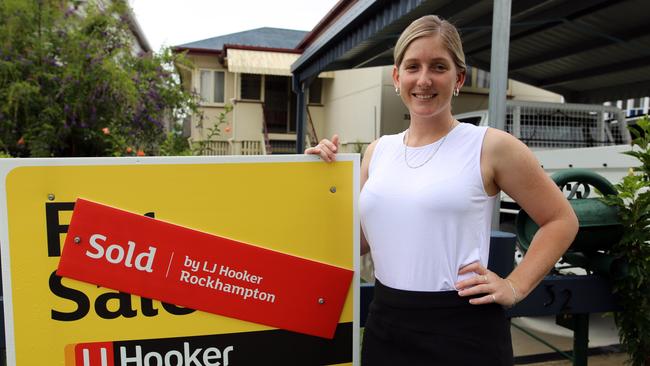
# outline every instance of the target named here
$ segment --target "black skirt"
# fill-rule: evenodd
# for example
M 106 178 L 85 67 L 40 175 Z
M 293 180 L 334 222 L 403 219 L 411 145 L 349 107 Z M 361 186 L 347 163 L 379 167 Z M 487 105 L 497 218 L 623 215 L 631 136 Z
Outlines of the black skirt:
M 376 281 L 373 301 L 370 306 L 362 343 L 361 364 L 365 366 L 396 365 L 416 366 L 421 365 L 462 366 L 513 366 L 513 356 L 510 329 L 510 320 L 506 317 L 503 309 L 499 304 L 479 305 L 472 305 L 468 303 L 469 298 L 458 296 L 457 291 L 431 292 L 407 291 L 390 288 Z

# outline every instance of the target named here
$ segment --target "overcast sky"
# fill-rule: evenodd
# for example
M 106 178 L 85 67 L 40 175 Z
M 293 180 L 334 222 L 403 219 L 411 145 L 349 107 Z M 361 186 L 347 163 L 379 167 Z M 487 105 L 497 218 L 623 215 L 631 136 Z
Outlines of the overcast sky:
M 158 51 L 162 46 L 172 46 L 218 36 L 261 27 L 270 27 L 309 31 L 325 16 L 339 0 L 176 0 L 129 0 L 137 19 L 149 42 L 154 51 Z

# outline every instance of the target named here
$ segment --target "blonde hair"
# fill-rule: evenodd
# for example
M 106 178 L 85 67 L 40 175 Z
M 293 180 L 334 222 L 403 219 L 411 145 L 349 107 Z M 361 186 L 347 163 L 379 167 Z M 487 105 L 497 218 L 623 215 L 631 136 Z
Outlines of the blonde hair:
M 399 67 L 402 61 L 407 48 L 415 40 L 419 38 L 439 35 L 450 54 L 459 72 L 466 72 L 466 67 L 465 58 L 459 33 L 454 25 L 447 21 L 435 15 L 427 15 L 413 21 L 401 34 L 395 46 L 394 51 L 395 66 Z

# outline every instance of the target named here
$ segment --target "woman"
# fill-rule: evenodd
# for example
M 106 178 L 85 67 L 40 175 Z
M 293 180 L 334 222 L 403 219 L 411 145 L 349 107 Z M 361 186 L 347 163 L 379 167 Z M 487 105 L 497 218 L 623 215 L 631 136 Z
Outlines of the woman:
M 362 254 L 371 249 L 375 267 L 376 287 L 364 333 L 362 363 L 369 365 L 513 365 L 509 320 L 504 315 L 503 307 L 511 307 L 530 293 L 566 250 L 577 232 L 577 219 L 566 199 L 542 169 L 529 149 L 514 137 L 500 130 L 460 123 L 452 117 L 451 101 L 464 83 L 466 70 L 460 37 L 454 26 L 436 16 L 429 15 L 416 20 L 405 29 L 395 46 L 393 76 L 395 90 L 409 110 L 411 118 L 409 128 L 402 133 L 383 137 L 369 144 L 362 163 L 359 209 L 362 226 Z M 487 269 L 492 211 L 499 191 L 503 191 L 518 202 L 540 227 L 524 259 L 506 279 L 502 278 Z M 338 135 L 324 141 L 305 152 L 320 155 L 325 161 L 333 161 L 338 148 Z

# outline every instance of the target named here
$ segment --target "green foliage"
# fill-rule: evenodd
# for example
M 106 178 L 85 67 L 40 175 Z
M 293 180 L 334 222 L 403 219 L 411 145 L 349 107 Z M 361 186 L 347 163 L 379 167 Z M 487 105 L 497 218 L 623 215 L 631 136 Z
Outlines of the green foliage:
M 618 296 L 624 311 L 613 314 L 619 330 L 620 341 L 630 356 L 630 363 L 635 366 L 647 365 L 650 360 L 650 147 L 650 121 L 647 117 L 637 122 L 638 129 L 629 128 L 634 137 L 632 144 L 635 148 L 631 151 L 624 153 L 636 158 L 641 162 L 641 166 L 630 170 L 629 176 L 624 177 L 623 181 L 615 185 L 619 195 L 609 195 L 601 199 L 606 203 L 618 207 L 619 215 L 625 230 L 621 241 L 612 247 L 611 253 L 625 261 L 628 267 L 627 275 L 621 278 L 614 279 L 614 291 Z
M 181 55 L 174 55 L 167 49 L 152 55 L 135 55 L 126 14 L 128 4 L 123 0 L 113 0 L 107 8 L 97 7 L 94 3 L 68 0 L 1 0 L 0 5 L 0 108 L 0 150 L 17 157 L 150 155 L 184 153 L 190 145 L 181 146 L 173 142 L 179 133 L 177 128 L 168 133 L 163 125 L 172 124 L 197 110 L 198 97 L 183 90 L 179 78 L 174 72 L 174 64 L 188 63 Z
M 182 125 L 177 123 L 172 126 L 172 130 L 168 132 L 165 139 L 160 147 L 160 155 L 167 156 L 183 156 L 192 155 L 192 151 L 190 145 L 187 140 L 182 134 Z
M 226 104 L 223 111 L 219 113 L 216 123 L 211 127 L 207 128 L 207 134 L 205 138 L 198 141 L 190 141 L 192 154 L 197 155 L 209 155 L 214 153 L 211 146 L 213 139 L 221 135 L 221 126 L 227 123 L 226 119 L 228 114 L 233 110 L 233 106 L 229 104 Z

